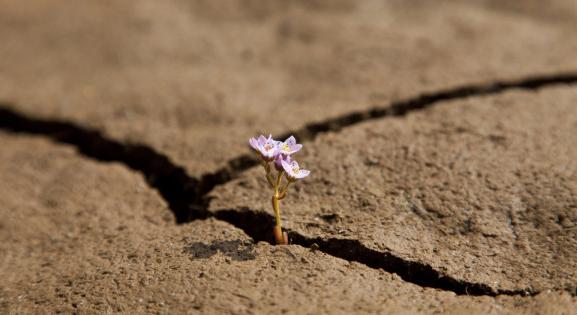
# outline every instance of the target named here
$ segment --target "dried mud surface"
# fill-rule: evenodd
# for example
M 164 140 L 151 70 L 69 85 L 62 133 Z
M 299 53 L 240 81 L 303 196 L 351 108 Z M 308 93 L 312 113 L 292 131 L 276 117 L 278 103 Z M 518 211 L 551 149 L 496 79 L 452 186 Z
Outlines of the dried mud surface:
M 232 1 L 1 1 L 0 17 L 0 237 L 0 314 L 104 313 L 345 314 L 431 314 L 572 314 L 577 308 L 577 104 L 576 8 L 572 1 L 524 2 L 480 1 Z M 293 132 L 306 144 L 298 159 L 314 173 L 302 183 L 296 184 L 282 206 L 293 245 L 271 246 L 269 193 L 245 141 L 260 132 L 284 135 Z
M 577 97 L 577 88 L 552 88 L 533 92 L 513 91 L 495 96 L 474 98 L 444 103 L 433 108 L 401 118 L 382 119 L 348 128 L 345 132 L 322 135 L 309 145 L 301 158 L 305 165 L 313 165 L 316 171 L 305 184 L 297 183 L 296 192 L 283 202 L 288 226 L 296 232 L 309 238 L 358 240 L 365 247 L 429 265 L 442 274 L 472 283 L 482 283 L 493 290 L 538 292 L 548 289 L 565 289 L 573 291 L 577 282 L 577 233 L 577 165 L 574 158 L 577 154 L 577 112 L 574 107 Z M 270 206 L 267 198 L 270 193 L 259 169 L 254 169 L 229 184 L 218 187 L 213 191 L 212 210 L 236 208 L 252 211 L 267 211 Z
M 296 245 L 278 247 L 262 242 L 257 244 L 240 230 L 224 222 L 208 219 L 175 226 L 166 215 L 170 212 L 157 193 L 146 187 L 143 179 L 117 164 L 103 164 L 80 157 L 69 147 L 55 146 L 47 141 L 29 137 L 0 134 L 5 150 L 0 154 L 2 191 L 11 193 L 2 196 L 4 214 L 0 231 L 2 260 L 0 274 L 2 278 L 0 308 L 3 313 L 98 313 L 107 312 L 166 313 L 343 313 L 459 313 L 464 311 L 481 314 L 524 311 L 553 313 L 570 308 L 573 302 L 569 294 L 554 292 L 544 293 L 529 300 L 523 297 L 469 297 L 413 285 L 388 272 L 340 259 Z

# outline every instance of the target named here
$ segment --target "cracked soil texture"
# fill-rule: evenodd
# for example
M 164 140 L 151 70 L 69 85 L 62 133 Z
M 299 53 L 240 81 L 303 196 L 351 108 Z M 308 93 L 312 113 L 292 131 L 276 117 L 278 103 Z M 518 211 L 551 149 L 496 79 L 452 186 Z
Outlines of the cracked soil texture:
M 340 0 L 108 1 L 0 0 L 0 280 L 0 314 L 108 313 L 213 314 L 420 314 L 575 314 L 577 309 L 577 66 L 577 5 L 572 1 L 437 1 L 356 1 Z M 269 243 L 272 220 L 269 190 L 249 153 L 246 139 L 259 133 L 286 134 L 295 130 L 306 146 L 296 157 L 313 174 L 293 188 L 281 205 L 293 245 L 276 247 Z
M 143 180 L 120 165 L 106 165 L 79 157 L 71 148 L 53 145 L 47 141 L 25 136 L 11 136 L 1 133 L 0 137 L 5 149 L 0 154 L 2 191 L 11 193 L 2 195 L 3 217 L 0 239 L 1 266 L 0 309 L 3 313 L 99 313 L 108 312 L 165 313 L 270 313 L 276 311 L 287 313 L 348 313 L 352 312 L 379 313 L 414 313 L 471 311 L 480 313 L 499 313 L 512 311 L 514 303 L 530 303 L 531 307 L 548 308 L 547 303 L 552 301 L 566 307 L 571 300 L 566 294 L 548 293 L 530 301 L 517 298 L 466 297 L 408 284 L 395 275 L 296 246 L 278 247 L 262 242 L 256 244 L 241 231 L 226 223 L 209 219 L 181 225 L 172 224 L 168 209 L 159 196 L 145 185 Z
M 425 262 L 443 275 L 489 286 L 494 290 L 538 292 L 549 289 L 564 289 L 574 292 L 577 281 L 577 149 L 577 112 L 574 105 L 577 101 L 577 89 L 560 87 L 529 92 L 513 91 L 494 96 L 473 98 L 443 103 L 429 109 L 400 118 L 394 117 L 360 124 L 340 133 L 330 133 L 320 136 L 307 146 L 300 158 L 305 166 L 313 166 L 315 172 L 304 183 L 297 183 L 293 193 L 283 201 L 286 225 L 299 234 L 309 237 L 359 240 L 362 245 L 373 250 L 390 253 L 410 261 Z M 255 168 L 238 179 L 213 191 L 212 210 L 235 208 L 251 211 L 268 211 L 270 190 L 262 179 L 262 169 Z
M 0 233 L 2 260 L 0 267 L 0 312 L 7 314 L 38 313 L 154 313 L 165 314 L 184 313 L 199 314 L 214 313 L 237 314 L 282 312 L 297 314 L 330 313 L 335 314 L 366 313 L 409 314 L 439 312 L 445 313 L 504 314 L 522 311 L 553 314 L 570 308 L 574 302 L 567 293 L 547 292 L 531 298 L 502 296 L 496 298 L 457 296 L 453 293 L 413 285 L 388 272 L 332 257 L 321 252 L 294 245 L 279 247 L 263 242 L 256 244 L 240 230 L 226 223 L 210 219 L 179 225 L 172 224 L 166 205 L 157 194 L 146 186 L 141 178 L 120 165 L 103 164 L 80 157 L 69 147 L 55 145 L 34 137 L 7 135 L 1 132 L 0 137 L 5 149 L 0 154 L 2 191 L 11 193 L 2 195 L 3 219 Z

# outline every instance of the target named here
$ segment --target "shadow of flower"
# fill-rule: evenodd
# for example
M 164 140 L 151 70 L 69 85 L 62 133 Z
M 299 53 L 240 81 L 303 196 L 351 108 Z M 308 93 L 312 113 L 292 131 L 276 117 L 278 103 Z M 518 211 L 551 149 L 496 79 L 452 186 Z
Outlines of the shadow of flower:
M 253 242 L 240 240 L 226 240 L 224 241 L 213 241 L 209 244 L 202 242 L 194 242 L 185 246 L 184 248 L 184 252 L 190 253 L 194 259 L 206 259 L 215 255 L 219 252 L 236 261 L 241 261 L 254 260 L 256 257 L 253 251 L 254 246 Z

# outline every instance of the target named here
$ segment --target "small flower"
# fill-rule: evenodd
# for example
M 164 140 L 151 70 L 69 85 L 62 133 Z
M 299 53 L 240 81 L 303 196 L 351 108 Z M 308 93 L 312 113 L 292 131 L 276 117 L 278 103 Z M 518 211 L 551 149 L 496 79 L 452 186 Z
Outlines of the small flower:
M 301 179 L 309 175 L 311 171 L 302 169 L 301 170 L 298 164 L 295 160 L 288 162 L 282 159 L 281 163 L 283 168 L 286 173 L 286 175 L 289 179 L 293 180 L 297 179 Z
M 274 161 L 274 165 L 276 170 L 278 171 L 282 171 L 283 169 L 282 162 L 284 161 L 290 164 L 293 161 L 290 155 L 279 154 L 275 157 Z
M 252 148 L 258 152 L 260 151 L 259 147 L 263 145 L 268 140 L 262 135 L 261 135 L 257 138 L 251 138 L 249 139 L 249 143 Z
M 262 158 L 267 161 L 272 161 L 278 154 L 279 150 L 278 145 L 278 141 L 273 140 L 271 135 L 267 138 L 262 135 L 257 138 L 253 138 L 249 139 L 249 143 L 252 148 L 259 153 Z
M 286 155 L 290 155 L 297 152 L 302 148 L 302 144 L 297 144 L 294 136 L 291 136 L 288 138 L 283 142 L 279 142 L 279 152 Z
M 284 199 L 287 195 L 289 185 L 297 179 L 301 179 L 309 175 L 311 171 L 301 169 L 296 161 L 291 158 L 291 155 L 299 151 L 304 146 L 301 144 L 297 144 L 295 137 L 291 136 L 283 142 L 274 140 L 270 134 L 268 138 L 262 135 L 249 139 L 249 144 L 260 156 L 263 161 L 262 165 L 266 173 L 266 179 L 269 185 L 274 191 L 272 198 L 272 204 L 275 215 L 275 225 L 273 232 L 276 243 L 287 245 L 290 241 L 286 232 L 283 232 L 281 224 L 280 200 Z M 272 163 L 277 172 L 276 181 L 270 165 Z

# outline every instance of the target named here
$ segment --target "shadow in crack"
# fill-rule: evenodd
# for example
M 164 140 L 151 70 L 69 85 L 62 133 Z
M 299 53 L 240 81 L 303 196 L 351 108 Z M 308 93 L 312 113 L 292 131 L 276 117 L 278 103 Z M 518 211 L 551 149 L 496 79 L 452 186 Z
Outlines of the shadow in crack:
M 200 218 L 205 218 L 208 214 L 205 209 L 201 192 L 204 186 L 202 182 L 195 178 L 190 177 L 182 167 L 176 165 L 166 156 L 145 145 L 119 142 L 105 137 L 101 132 L 70 122 L 29 117 L 11 110 L 9 104 L 0 104 L 0 129 L 17 133 L 32 134 L 47 137 L 56 142 L 73 145 L 84 156 L 101 161 L 110 162 L 119 162 L 132 169 L 144 175 L 149 185 L 157 190 L 168 203 L 178 223 L 188 222 Z
M 533 290 L 519 290 L 515 291 L 503 290 L 496 290 L 485 284 L 464 281 L 438 271 L 423 262 L 407 260 L 387 251 L 382 252 L 368 248 L 358 240 L 335 238 L 311 238 L 290 230 L 288 230 L 290 244 L 298 245 L 309 248 L 315 248 L 326 254 L 349 261 L 354 261 L 375 269 L 382 269 L 388 272 L 397 274 L 405 281 L 424 287 L 439 289 L 453 292 L 458 295 L 486 296 L 509 295 L 534 295 L 539 293 Z M 274 223 L 274 218 L 271 214 L 246 208 L 226 209 L 213 211 L 215 218 L 229 223 L 241 229 L 256 242 L 265 241 L 274 244 L 271 227 Z
M 227 222 L 242 230 L 256 242 L 263 241 L 272 244 L 276 244 L 273 235 L 274 217 L 270 214 L 265 212 L 252 210 L 248 208 L 240 208 L 238 209 L 225 209 L 212 211 L 214 217 L 219 220 Z
M 233 240 L 227 240 L 223 241 L 213 241 L 209 244 L 202 242 L 194 242 L 185 246 L 183 251 L 190 254 L 193 259 L 207 259 L 215 255 L 219 252 L 235 261 L 241 261 L 254 260 L 256 257 L 253 251 L 254 245 L 251 241 Z

